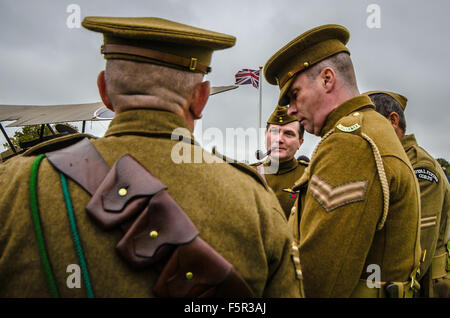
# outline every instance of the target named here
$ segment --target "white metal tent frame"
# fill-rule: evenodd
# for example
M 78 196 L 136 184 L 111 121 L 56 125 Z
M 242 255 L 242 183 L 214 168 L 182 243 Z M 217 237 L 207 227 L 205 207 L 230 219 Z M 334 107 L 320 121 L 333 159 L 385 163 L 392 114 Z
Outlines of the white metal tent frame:
M 49 127 L 51 132 L 55 134 L 50 124 L 73 122 L 83 122 L 82 131 L 84 134 L 86 121 L 101 121 L 110 120 L 114 117 L 114 113 L 109 110 L 102 102 L 94 102 L 96 103 L 57 105 L 44 106 L 30 105 L 0 105 L 0 129 L 5 137 L 12 151 L 16 154 L 17 152 L 15 148 L 1 123 L 5 121 L 14 121 L 5 127 L 20 127 L 34 125 L 41 125 L 41 140 L 43 137 L 43 132 L 46 125 Z M 213 95 L 238 88 L 237 84 L 229 86 L 221 86 L 211 87 L 210 95 Z

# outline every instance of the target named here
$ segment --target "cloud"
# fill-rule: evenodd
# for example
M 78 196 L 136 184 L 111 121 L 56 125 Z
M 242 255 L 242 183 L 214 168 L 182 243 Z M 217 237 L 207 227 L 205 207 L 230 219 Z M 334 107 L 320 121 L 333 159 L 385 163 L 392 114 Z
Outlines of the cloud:
M 447 14 L 450 8 L 450 2 L 443 0 L 430 1 L 400 1 L 376 0 L 381 9 L 381 29 L 368 29 L 366 7 L 374 1 L 348 0 L 344 1 L 254 0 L 207 1 L 203 0 L 135 1 L 25 1 L 1 0 L 0 5 L 0 39 L 2 46 L 0 53 L 0 104 L 29 104 L 42 105 L 93 102 L 99 100 L 96 85 L 97 74 L 104 68 L 104 61 L 99 52 L 102 36 L 82 29 L 69 29 L 66 24 L 68 4 L 74 3 L 80 5 L 82 18 L 89 15 L 134 16 L 156 16 L 236 36 L 237 40 L 235 47 L 213 53 L 213 73 L 207 76 L 214 86 L 234 84 L 234 75 L 240 68 L 257 68 L 281 47 L 308 29 L 325 23 L 335 23 L 345 25 L 351 32 L 349 46 L 356 71 L 360 90 L 385 89 L 399 92 L 407 96 L 409 101 L 406 113 L 409 132 L 415 133 L 419 142 L 434 156 L 450 159 L 449 116 L 448 105 L 450 98 L 450 91 L 447 87 L 447 72 L 450 68 L 450 44 L 446 33 L 450 26 Z M 211 97 L 203 117 L 203 128 L 216 127 L 224 131 L 228 128 L 248 128 L 257 126 L 258 91 L 248 84 L 235 90 Z M 264 81 L 262 117 L 264 124 L 276 105 L 279 89 Z M 310 156 L 319 138 L 306 134 L 305 143 L 298 153 Z M 96 134 L 101 134 L 104 127 L 96 129 Z

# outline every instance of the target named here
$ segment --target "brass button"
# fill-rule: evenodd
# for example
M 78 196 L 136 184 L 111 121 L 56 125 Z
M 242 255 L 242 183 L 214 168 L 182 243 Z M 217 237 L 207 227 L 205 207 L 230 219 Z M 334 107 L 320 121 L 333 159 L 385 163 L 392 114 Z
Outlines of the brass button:
M 309 62 L 304 62 L 303 64 L 305 68 L 309 67 Z
M 118 195 L 122 197 L 126 196 L 127 194 L 127 189 L 125 188 L 120 188 L 118 192 Z
M 158 232 L 154 230 L 152 231 L 151 231 L 149 235 L 152 239 L 156 239 L 158 236 Z
M 191 272 L 187 272 L 186 275 L 186 279 L 191 280 L 193 278 L 194 274 Z

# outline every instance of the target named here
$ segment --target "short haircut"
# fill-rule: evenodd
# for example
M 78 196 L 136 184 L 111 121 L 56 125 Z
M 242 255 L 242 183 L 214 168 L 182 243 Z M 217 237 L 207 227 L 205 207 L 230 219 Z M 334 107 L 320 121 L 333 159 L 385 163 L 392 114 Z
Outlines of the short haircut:
M 392 97 L 386 94 L 382 93 L 376 93 L 369 96 L 376 108 L 376 111 L 382 115 L 387 118 L 393 111 L 399 115 L 399 127 L 405 134 L 406 130 L 406 121 L 403 109 L 397 101 Z
M 159 65 L 154 64 L 115 59 L 107 60 L 105 75 L 108 96 L 114 104 L 114 99 L 115 95 L 152 95 L 168 101 L 177 101 L 181 98 L 186 98 L 198 82 L 201 82 L 203 76 L 199 73 L 188 72 Z
M 299 136 L 299 140 L 301 140 L 303 138 L 304 134 L 304 126 L 299 123 L 299 131 L 298 129 Z M 268 131 L 270 125 L 276 125 L 274 124 L 267 123 L 266 127 L 266 131 Z
M 306 73 L 309 79 L 315 79 L 325 67 L 331 67 L 335 72 L 337 77 L 342 80 L 346 87 L 351 88 L 356 88 L 357 86 L 356 78 L 354 68 L 350 56 L 347 52 L 340 52 L 330 57 L 325 59 L 306 70 Z

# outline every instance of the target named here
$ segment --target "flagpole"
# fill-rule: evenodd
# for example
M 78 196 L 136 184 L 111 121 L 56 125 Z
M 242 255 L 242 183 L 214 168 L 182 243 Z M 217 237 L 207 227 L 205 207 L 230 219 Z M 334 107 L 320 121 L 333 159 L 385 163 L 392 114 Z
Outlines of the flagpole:
M 257 149 L 260 149 L 261 145 L 260 138 L 260 130 L 261 126 L 262 108 L 262 72 L 263 66 L 259 66 L 259 96 L 258 115 L 258 123 L 257 128 L 258 126 L 257 133 Z

